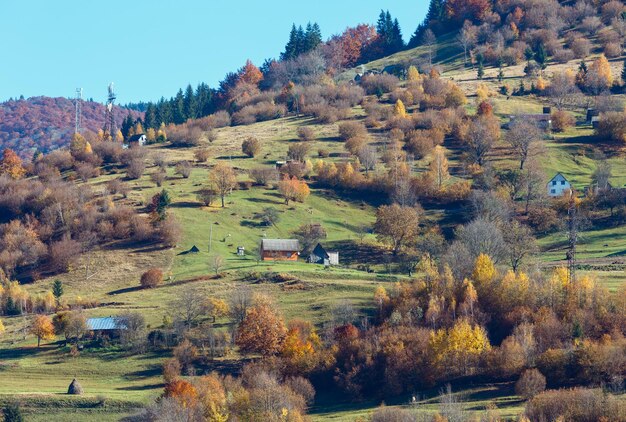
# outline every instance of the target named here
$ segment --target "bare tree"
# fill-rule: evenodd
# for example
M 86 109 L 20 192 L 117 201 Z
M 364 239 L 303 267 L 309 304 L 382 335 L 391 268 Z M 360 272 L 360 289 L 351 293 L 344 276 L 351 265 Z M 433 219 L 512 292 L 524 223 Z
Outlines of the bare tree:
M 481 117 L 473 120 L 469 126 L 467 133 L 464 140 L 468 148 L 468 157 L 472 162 L 482 166 L 485 164 L 487 157 L 500 135 L 500 128 L 498 120 L 492 117 Z
M 501 229 L 495 223 L 482 218 L 478 218 L 457 230 L 457 240 L 463 244 L 468 250 L 473 262 L 482 253 L 490 256 L 496 262 L 500 262 L 504 257 L 504 252 L 506 248 Z
M 219 274 L 220 270 L 224 265 L 225 261 L 223 257 L 219 255 L 214 255 L 216 256 L 211 257 L 210 263 L 212 268 L 215 272 L 216 275 Z
M 524 165 L 528 158 L 538 154 L 540 149 L 539 141 L 542 139 L 542 134 L 537 125 L 531 122 L 520 119 L 516 119 L 510 126 L 505 138 L 519 159 L 520 165 L 520 170 L 524 170 Z
M 248 309 L 252 303 L 252 293 L 251 289 L 247 286 L 237 286 L 232 292 L 230 299 L 230 311 L 231 317 L 237 325 L 242 322 L 245 317 Z
M 182 322 L 186 327 L 190 327 L 196 324 L 204 311 L 204 299 L 203 295 L 199 289 L 195 287 L 185 287 L 177 293 L 176 298 L 170 303 L 170 308 L 176 319 Z
M 209 180 L 214 190 L 220 195 L 222 208 L 225 208 L 225 196 L 229 194 L 236 186 L 236 175 L 233 168 L 223 163 L 218 163 L 212 170 L 209 176 Z
M 464 66 L 467 66 L 467 54 L 468 50 L 472 48 L 475 44 L 477 39 L 477 28 L 470 21 L 466 20 L 460 32 L 457 37 L 457 41 L 461 44 L 464 50 Z
M 503 232 L 503 238 L 507 245 L 506 254 L 513 271 L 517 272 L 520 267 L 523 263 L 525 259 L 537 252 L 538 249 L 536 241 L 529 227 L 514 220 Z
M 552 78 L 549 86 L 546 91 L 553 104 L 560 110 L 566 105 L 578 103 L 578 98 L 580 97 L 581 93 L 575 83 L 575 79 L 573 73 L 566 71 L 561 72 L 555 72 Z
M 370 145 L 368 145 L 359 149 L 357 155 L 361 164 L 365 170 L 367 175 L 370 170 L 374 170 L 378 160 L 378 156 L 377 151 L 375 147 Z
M 422 40 L 422 44 L 426 47 L 427 51 L 427 57 L 429 66 L 432 66 L 433 60 L 436 54 L 437 39 L 434 33 L 431 29 L 427 29 L 424 33 Z

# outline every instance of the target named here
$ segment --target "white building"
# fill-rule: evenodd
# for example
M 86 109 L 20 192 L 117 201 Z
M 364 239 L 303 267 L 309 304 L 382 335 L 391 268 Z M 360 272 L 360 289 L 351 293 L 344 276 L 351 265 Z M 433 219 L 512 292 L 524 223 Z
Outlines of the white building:
M 547 190 L 548 196 L 555 197 L 562 196 L 564 192 L 571 189 L 571 184 L 567 180 L 561 173 L 557 173 L 547 184 Z

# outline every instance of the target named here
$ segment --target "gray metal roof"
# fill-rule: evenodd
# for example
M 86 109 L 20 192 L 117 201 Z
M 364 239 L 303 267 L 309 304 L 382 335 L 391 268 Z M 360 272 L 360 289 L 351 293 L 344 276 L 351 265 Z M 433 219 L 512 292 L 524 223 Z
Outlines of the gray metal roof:
M 92 331 L 104 330 L 108 330 L 125 329 L 124 325 L 120 323 L 119 319 L 114 317 L 102 317 L 100 318 L 91 318 L 87 319 L 87 323 L 88 329 Z
M 267 251 L 286 251 L 299 252 L 300 248 L 299 245 L 299 241 L 295 239 L 262 239 L 262 250 Z

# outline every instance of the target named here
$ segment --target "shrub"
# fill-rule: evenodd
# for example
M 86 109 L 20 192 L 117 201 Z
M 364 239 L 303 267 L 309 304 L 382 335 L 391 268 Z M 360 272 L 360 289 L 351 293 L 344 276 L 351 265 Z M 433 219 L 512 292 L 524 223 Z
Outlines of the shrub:
M 192 170 L 192 166 L 190 162 L 189 162 L 185 160 L 178 163 L 175 168 L 175 173 L 180 175 L 185 179 L 189 178 Z
M 309 151 L 308 145 L 304 143 L 297 143 L 289 146 L 288 151 L 288 158 L 297 161 L 304 162 Z
M 621 46 L 620 43 L 614 42 L 609 42 L 604 45 L 604 55 L 609 58 L 613 58 L 621 56 L 622 52 L 623 51 Z
M 621 142 L 626 142 L 626 113 L 622 112 L 607 112 L 600 114 L 598 127 L 596 131 L 597 135 L 601 138 Z
M 321 158 L 325 158 L 329 157 L 330 153 L 327 149 L 318 149 L 318 156 Z
M 306 126 L 301 126 L 303 127 L 299 127 L 297 131 L 297 135 L 299 140 L 305 142 L 311 141 L 315 139 L 315 134 L 314 130 L 310 127 Z
M 388 74 L 368 74 L 362 78 L 360 83 L 362 87 L 368 95 L 376 94 L 374 95 L 380 96 L 385 93 L 389 93 L 395 89 L 399 82 L 399 79 L 395 76 Z
M 145 170 L 145 164 L 143 158 L 136 158 L 129 162 L 126 169 L 128 179 L 137 179 L 141 178 Z
M 156 172 L 151 174 L 150 177 L 157 187 L 161 187 L 163 182 L 166 178 L 167 175 L 165 171 L 160 170 Z
M 162 283 L 163 279 L 163 273 L 161 269 L 156 268 L 152 268 L 142 274 L 140 281 L 141 287 L 146 288 L 153 288 L 157 286 Z
M 260 152 L 261 148 L 261 144 L 258 138 L 250 137 L 243 141 L 242 146 L 242 152 L 249 157 L 254 157 Z
M 158 229 L 159 237 L 161 241 L 164 245 L 168 247 L 172 247 L 176 245 L 180 240 L 182 236 L 182 228 L 178 222 L 171 216 L 169 216 L 163 220 L 159 224 Z
M 206 162 L 208 159 L 210 155 L 209 150 L 206 148 L 200 148 L 195 151 L 194 152 L 194 158 L 199 162 Z
M 617 421 L 626 419 L 626 404 L 610 394 L 605 394 L 602 390 L 598 389 L 572 388 L 574 389 L 547 391 L 537 395 L 526 404 L 525 415 L 532 421 Z
M 193 126 L 186 123 L 181 125 L 171 125 L 167 127 L 168 139 L 174 147 L 196 146 L 200 144 L 202 136 L 202 129 L 197 126 Z
M 349 121 L 340 123 L 338 129 L 340 138 L 345 141 L 352 138 L 357 137 L 363 137 L 367 135 L 367 130 L 363 123 L 358 122 L 354 121 Z
M 166 360 L 163 364 L 163 378 L 166 383 L 170 383 L 176 380 L 180 377 L 181 373 L 181 366 L 179 360 L 176 358 L 171 358 Z
M 275 168 L 271 167 L 259 167 L 250 170 L 249 174 L 252 179 L 259 185 L 272 185 L 278 182 L 278 172 Z
M 76 166 L 76 172 L 80 179 L 85 182 L 91 178 L 96 177 L 100 174 L 99 170 L 93 164 L 83 162 Z
M 554 132 L 562 132 L 566 130 L 570 127 L 574 126 L 575 120 L 573 116 L 569 113 L 563 110 L 557 110 L 552 113 L 551 117 L 552 123 L 552 128 Z
M 210 206 L 215 198 L 216 197 L 216 193 L 214 190 L 210 189 L 202 189 L 197 193 L 196 197 L 200 203 L 201 202 L 204 206 Z
M 589 56 L 592 47 L 591 43 L 588 39 L 584 38 L 577 38 L 571 42 L 570 47 L 576 59 L 583 59 Z
M 523 372 L 515 385 L 516 394 L 526 399 L 529 399 L 544 391 L 546 387 L 546 378 L 538 370 L 533 368 L 534 369 L 528 369 Z

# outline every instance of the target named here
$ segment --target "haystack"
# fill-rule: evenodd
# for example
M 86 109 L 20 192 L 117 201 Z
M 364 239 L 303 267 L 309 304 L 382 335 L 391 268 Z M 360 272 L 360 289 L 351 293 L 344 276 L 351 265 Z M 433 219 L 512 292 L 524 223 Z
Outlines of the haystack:
M 83 394 L 83 390 L 81 386 L 76 379 L 73 379 L 73 380 L 69 386 L 68 390 L 68 394 L 75 395 L 81 395 Z

